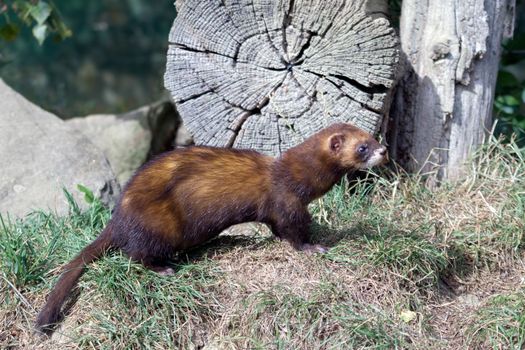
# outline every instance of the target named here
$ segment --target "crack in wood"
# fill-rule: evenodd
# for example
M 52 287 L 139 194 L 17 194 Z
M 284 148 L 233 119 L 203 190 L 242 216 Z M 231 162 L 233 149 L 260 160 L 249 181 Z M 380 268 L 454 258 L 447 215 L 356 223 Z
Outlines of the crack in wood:
M 389 91 L 389 88 L 383 85 L 377 84 L 373 84 L 372 86 L 368 87 L 360 83 L 355 80 L 342 75 L 330 74 L 327 76 L 321 74 L 307 69 L 303 69 L 303 71 L 313 74 L 322 79 L 329 81 L 337 87 L 340 88 L 335 82 L 329 79 L 329 77 L 333 77 L 348 83 L 359 90 L 368 94 L 372 94 L 385 93 Z
M 173 46 L 175 48 L 185 51 L 197 53 L 212 54 L 218 55 L 219 56 L 228 58 L 233 60 L 236 59 L 232 56 L 227 55 L 223 53 L 221 53 L 207 49 L 203 50 L 201 50 L 194 48 L 188 46 L 184 44 L 173 42 L 169 42 L 169 44 Z
M 242 127 L 251 115 L 258 113 L 260 114 L 260 109 L 255 109 L 253 110 L 247 111 L 243 114 L 241 115 L 239 119 L 240 119 L 237 125 L 234 129 L 229 129 L 234 132 L 233 133 L 233 134 L 229 139 L 225 145 L 225 147 L 230 148 L 232 147 L 235 142 L 237 138 L 238 134 L 242 128 Z
M 279 154 L 280 156 L 283 152 L 281 145 L 282 145 L 282 137 L 280 128 L 278 124 L 279 123 L 276 123 L 277 135 L 277 145 Z
M 239 63 L 245 64 L 264 69 L 272 71 L 287 71 L 286 62 L 282 62 L 286 66 L 282 68 L 267 67 L 259 65 L 252 62 L 247 61 L 243 60 L 239 60 L 236 56 L 238 53 L 240 47 L 237 48 L 235 56 L 230 56 L 213 51 L 209 50 L 201 50 L 189 47 L 183 44 L 170 42 L 172 46 L 183 51 L 187 51 L 188 52 L 206 54 L 204 55 L 212 54 L 223 57 L 231 59 L 234 66 Z M 168 56 L 177 56 L 174 54 L 168 54 Z
M 285 65 L 287 63 L 285 59 L 281 54 L 271 39 L 267 24 L 264 18 L 265 17 L 261 17 L 262 21 L 264 24 L 266 37 L 270 45 L 275 51 L 280 58 L 281 59 L 281 63 Z M 254 17 L 257 22 L 257 19 L 255 7 L 255 2 L 251 2 Z
M 307 41 L 306 42 L 303 46 L 299 52 L 295 57 L 291 59 L 291 63 L 295 66 L 299 66 L 300 65 L 304 62 L 305 58 L 302 58 L 302 57 L 304 53 L 310 46 L 312 37 L 317 36 L 317 33 L 309 31 L 305 31 L 308 35 Z
M 184 0 L 190 7 L 180 11 L 172 29 L 168 58 L 169 76 L 165 75 L 166 86 L 181 106 L 182 116 L 197 142 L 230 147 L 252 147 L 266 153 L 279 154 L 297 142 L 283 126 L 290 123 L 299 128 L 306 138 L 324 123 L 323 110 L 328 107 L 337 120 L 355 122 L 369 132 L 376 131 L 393 76 L 393 68 L 397 63 L 397 52 L 395 34 L 384 21 L 378 21 L 364 14 L 364 0 L 338 0 L 336 5 L 320 0 L 299 1 L 291 0 L 266 1 L 244 0 L 237 2 L 219 0 L 213 4 L 196 0 Z
M 385 93 L 389 90 L 386 86 L 378 84 L 371 84 L 371 86 L 367 86 L 362 84 L 357 81 L 346 76 L 334 74 L 329 74 L 326 78 L 329 80 L 330 77 L 333 77 L 343 81 L 368 94 L 376 94 L 380 93 L 381 94 Z
M 285 77 L 277 84 L 274 87 L 268 94 L 255 108 L 251 110 L 247 110 L 240 118 L 240 120 L 235 129 L 231 129 L 234 134 L 230 137 L 225 146 L 226 147 L 232 147 L 235 142 L 240 131 L 250 116 L 257 114 L 261 114 L 262 109 L 269 104 L 271 99 L 271 95 L 280 87 L 286 78 L 286 74 Z M 230 102 L 229 104 L 233 106 Z
M 193 99 L 196 99 L 206 94 L 214 92 L 214 90 L 210 88 L 209 90 L 202 91 L 202 92 L 191 95 L 188 97 L 181 99 L 175 100 L 175 102 L 180 103 L 184 103 Z
M 292 18 L 291 14 L 292 10 L 293 12 L 294 0 L 290 0 L 289 4 L 288 9 L 283 17 L 282 32 L 283 39 L 282 41 L 283 51 L 286 56 L 286 59 L 287 63 L 291 63 L 289 54 L 288 49 L 288 43 L 286 30 L 291 23 Z
M 305 95 L 308 96 L 310 101 L 310 106 L 309 104 L 308 108 L 312 106 L 315 101 L 314 99 L 316 95 L 317 91 L 315 89 L 313 95 L 308 94 L 307 90 L 294 75 L 293 71 L 291 71 L 290 74 L 291 79 L 299 85 L 303 90 Z
M 345 96 L 356 103 L 357 103 L 364 109 L 375 114 L 380 114 L 383 112 L 379 109 L 376 109 L 369 106 L 361 101 L 356 100 L 355 98 L 341 91 L 342 95 Z M 329 81 L 332 83 L 334 82 Z
M 348 94 L 341 90 L 340 85 L 333 81 L 328 77 L 324 77 L 319 75 L 320 78 L 325 80 L 326 81 L 327 81 L 336 87 L 337 89 L 342 95 L 359 104 L 362 108 L 374 113 L 381 113 L 382 111 L 378 109 L 375 109 L 369 106 L 365 103 L 361 101 L 356 100 L 355 97 Z

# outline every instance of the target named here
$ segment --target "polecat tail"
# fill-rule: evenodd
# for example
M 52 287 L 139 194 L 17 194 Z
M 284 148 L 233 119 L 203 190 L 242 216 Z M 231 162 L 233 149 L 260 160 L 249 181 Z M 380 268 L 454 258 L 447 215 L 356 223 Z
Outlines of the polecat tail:
M 35 326 L 37 330 L 46 333 L 50 333 L 61 318 L 61 308 L 85 270 L 86 265 L 102 257 L 106 251 L 112 247 L 111 240 L 111 230 L 109 224 L 94 241 L 86 247 L 70 262 L 63 268 L 63 273 L 48 297 L 45 305 L 37 317 Z

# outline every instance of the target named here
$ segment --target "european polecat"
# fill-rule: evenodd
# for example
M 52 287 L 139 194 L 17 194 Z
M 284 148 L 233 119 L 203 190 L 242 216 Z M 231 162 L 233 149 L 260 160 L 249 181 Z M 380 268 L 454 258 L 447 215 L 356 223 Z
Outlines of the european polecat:
M 146 164 L 129 181 L 109 222 L 97 239 L 81 251 L 79 255 L 64 267 L 63 273 L 37 318 L 36 327 L 42 331 L 50 331 L 59 320 L 61 307 L 82 274 L 86 265 L 99 258 L 109 249 L 120 249 L 132 259 L 159 273 L 168 274 L 173 272 L 166 264 L 174 253 L 196 246 L 216 236 L 229 226 L 243 222 L 256 221 L 268 224 L 275 235 L 288 242 L 297 250 L 313 252 L 325 252 L 326 248 L 317 244 L 311 244 L 308 239 L 308 227 L 311 219 L 306 207 L 310 202 L 326 193 L 344 175 L 353 170 L 375 166 L 387 160 L 386 148 L 365 132 L 349 124 L 340 123 L 331 126 L 315 134 L 302 143 L 290 149 L 277 158 L 266 156 L 254 151 L 195 146 L 166 153 Z

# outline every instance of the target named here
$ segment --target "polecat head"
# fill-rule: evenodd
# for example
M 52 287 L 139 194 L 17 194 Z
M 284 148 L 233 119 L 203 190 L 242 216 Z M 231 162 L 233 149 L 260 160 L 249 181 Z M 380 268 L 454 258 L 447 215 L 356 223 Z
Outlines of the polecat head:
M 388 159 L 387 151 L 386 147 L 382 145 L 369 134 L 356 127 L 349 124 L 337 124 L 334 128 L 334 132 L 328 138 L 328 147 L 333 156 L 337 159 L 339 163 L 343 168 L 352 169 L 363 169 L 386 163 Z

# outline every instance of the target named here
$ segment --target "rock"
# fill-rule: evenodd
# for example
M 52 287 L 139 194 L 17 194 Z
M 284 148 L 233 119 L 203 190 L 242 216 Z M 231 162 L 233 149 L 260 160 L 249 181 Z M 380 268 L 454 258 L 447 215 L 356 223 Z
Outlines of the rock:
M 124 184 L 128 180 L 135 170 L 143 164 L 147 158 L 149 152 L 151 141 L 151 132 L 148 125 L 147 118 L 147 111 L 150 107 L 144 107 L 123 115 L 101 114 L 75 118 L 65 121 L 68 125 L 82 133 L 88 138 L 100 149 L 107 158 L 120 184 Z
M 178 147 L 183 147 L 191 145 L 194 143 L 193 137 L 189 131 L 181 121 L 181 123 L 177 131 L 175 138 L 175 145 Z
M 31 103 L 0 80 L 0 213 L 20 217 L 36 209 L 50 209 L 60 214 L 66 214 L 69 208 L 62 189 L 66 188 L 72 194 L 82 208 L 86 206 L 82 193 L 78 191 L 77 185 L 81 184 L 87 187 L 106 204 L 113 204 L 120 191 L 118 184 L 107 160 L 99 149 L 83 135 L 67 125 L 59 118 Z
M 465 295 L 461 295 L 457 298 L 459 302 L 469 307 L 478 307 L 481 303 L 479 297 L 473 294 L 463 294 Z
M 124 185 L 131 176 L 146 160 L 155 155 L 173 148 L 176 131 L 180 125 L 180 118 L 173 104 L 169 102 L 160 102 L 123 114 L 103 114 L 69 119 L 66 123 L 85 134 L 89 139 L 103 151 L 115 173 L 120 184 Z
M 252 236 L 256 235 L 260 237 L 263 236 L 271 236 L 273 235 L 269 227 L 265 224 L 257 222 L 249 222 L 247 223 L 243 223 L 231 226 L 225 230 L 221 232 L 221 236 Z

